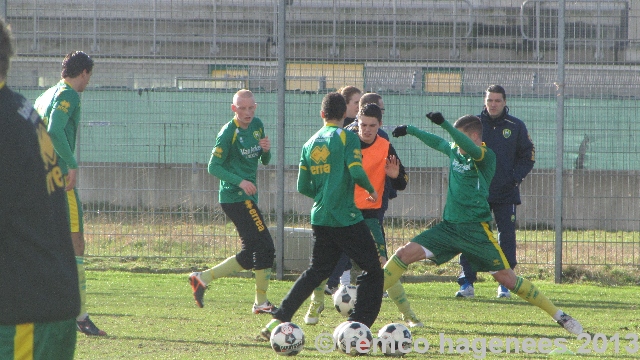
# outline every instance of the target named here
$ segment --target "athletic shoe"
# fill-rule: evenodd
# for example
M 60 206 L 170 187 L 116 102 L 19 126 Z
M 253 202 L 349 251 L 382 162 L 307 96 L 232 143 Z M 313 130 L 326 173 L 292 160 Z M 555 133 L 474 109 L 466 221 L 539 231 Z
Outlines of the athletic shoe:
M 327 285 L 325 285 L 324 292 L 327 295 L 331 296 L 337 291 L 339 287 L 338 286 L 334 287 L 330 287 Z
M 189 275 L 189 282 L 192 288 L 195 301 L 198 307 L 203 308 L 204 304 L 203 303 L 203 296 L 207 286 L 201 279 L 201 272 L 194 272 Z
M 80 332 L 84 333 L 85 335 L 96 336 L 106 336 L 107 334 L 105 331 L 98 329 L 96 325 L 95 325 L 91 320 L 88 315 L 84 320 L 80 321 L 76 321 L 77 329 Z
M 270 314 L 274 313 L 277 309 L 277 307 L 272 304 L 271 304 L 268 300 L 263 303 L 259 305 L 254 303 L 253 306 L 253 313 L 256 314 L 266 313 Z
M 272 319 L 261 331 L 260 335 L 268 341 L 270 341 L 271 332 L 281 323 L 281 321 L 277 319 Z
M 324 309 L 324 303 L 321 303 L 313 301 L 314 302 L 311 302 L 310 306 L 304 318 L 304 320 L 305 324 L 310 325 L 314 325 L 318 323 L 319 321 L 319 317 L 322 312 Z
M 561 319 L 556 322 L 562 327 L 569 332 L 576 335 L 581 335 L 579 334 L 583 333 L 583 328 L 581 324 L 576 320 L 570 316 L 563 312 L 561 315 Z
M 384 291 L 382 297 L 384 298 L 388 298 L 389 297 L 388 292 L 385 291 L 385 293 Z
M 503 285 L 499 285 L 497 292 L 497 297 L 500 298 L 510 298 L 510 291 L 504 286 Z
M 407 324 L 410 328 L 419 327 L 424 327 L 424 324 L 418 319 L 416 314 L 411 310 L 409 310 L 405 315 L 403 312 L 402 317 L 403 319 Z
M 472 284 L 467 282 L 465 282 L 462 286 L 461 284 L 460 290 L 454 295 L 457 297 L 471 298 L 474 297 L 474 288 Z

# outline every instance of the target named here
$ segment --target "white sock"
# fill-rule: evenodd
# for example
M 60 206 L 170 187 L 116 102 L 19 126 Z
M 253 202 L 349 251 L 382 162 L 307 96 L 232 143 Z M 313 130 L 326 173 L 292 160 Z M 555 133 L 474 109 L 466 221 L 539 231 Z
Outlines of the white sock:
M 76 319 L 76 321 L 81 321 L 85 320 L 88 316 L 88 313 L 86 313 L 79 315 Z
M 554 314 L 553 319 L 557 321 L 561 319 L 561 315 L 565 313 L 561 310 L 559 310 L 555 313 L 557 314 Z
M 344 271 L 340 278 L 340 284 L 344 286 L 350 285 L 351 281 L 351 271 L 349 270 L 345 270 L 347 271 Z

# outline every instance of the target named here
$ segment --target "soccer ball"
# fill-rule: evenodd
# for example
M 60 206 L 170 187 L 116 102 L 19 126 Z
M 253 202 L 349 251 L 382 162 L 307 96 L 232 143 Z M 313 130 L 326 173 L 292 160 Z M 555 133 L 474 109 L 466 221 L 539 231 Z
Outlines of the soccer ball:
M 405 325 L 398 323 L 390 323 L 381 328 L 378 333 L 378 337 L 381 341 L 378 343 L 381 347 L 381 351 L 386 355 L 390 355 L 401 356 L 410 351 L 411 347 L 412 336 L 410 331 Z
M 353 313 L 355 305 L 357 293 L 357 287 L 352 285 L 342 286 L 334 293 L 333 298 L 333 302 L 336 309 L 340 314 L 346 317 L 350 316 Z
M 271 346 L 277 354 L 290 356 L 295 355 L 302 351 L 305 341 L 304 333 L 300 327 L 293 323 L 289 322 L 285 322 L 280 324 L 272 331 L 270 339 Z
M 338 340 L 338 348 L 344 353 L 352 355 L 358 355 L 368 352 L 373 340 L 372 334 L 369 328 L 365 325 L 359 322 L 354 321 L 345 326 L 339 331 Z
M 342 329 L 344 327 L 348 325 L 354 321 L 345 321 L 337 326 L 334 330 L 333 334 L 334 344 L 338 344 L 339 342 L 339 336 Z

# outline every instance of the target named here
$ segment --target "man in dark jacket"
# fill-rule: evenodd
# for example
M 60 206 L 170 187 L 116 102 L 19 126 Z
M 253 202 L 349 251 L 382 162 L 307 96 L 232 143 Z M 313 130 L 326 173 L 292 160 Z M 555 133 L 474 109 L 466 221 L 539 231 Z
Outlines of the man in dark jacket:
M 497 164 L 495 175 L 490 185 L 488 201 L 495 220 L 498 232 L 498 240 L 511 268 L 515 268 L 517 263 L 516 256 L 516 237 L 515 232 L 516 206 L 521 204 L 519 185 L 534 166 L 535 158 L 535 148 L 524 122 L 509 114 L 509 109 L 506 105 L 506 94 L 504 88 L 499 85 L 492 85 L 487 88 L 485 98 L 485 107 L 479 116 L 483 126 L 483 140 L 489 148 L 496 152 Z M 477 280 L 477 272 L 471 266 L 468 260 L 461 254 L 460 261 L 462 271 L 458 280 L 461 289 L 456 293 L 456 297 L 474 297 L 473 283 Z M 497 297 L 510 297 L 509 290 L 502 286 L 498 286 Z

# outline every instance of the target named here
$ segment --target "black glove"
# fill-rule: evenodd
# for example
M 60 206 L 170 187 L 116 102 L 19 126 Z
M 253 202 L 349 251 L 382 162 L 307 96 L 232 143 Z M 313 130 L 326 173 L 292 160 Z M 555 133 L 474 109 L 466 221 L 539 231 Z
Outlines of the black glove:
M 429 112 L 426 116 L 429 120 L 437 125 L 441 125 L 445 120 L 441 113 L 439 112 Z
M 393 138 L 394 137 L 401 137 L 407 135 L 407 125 L 402 125 L 397 127 L 392 131 Z

